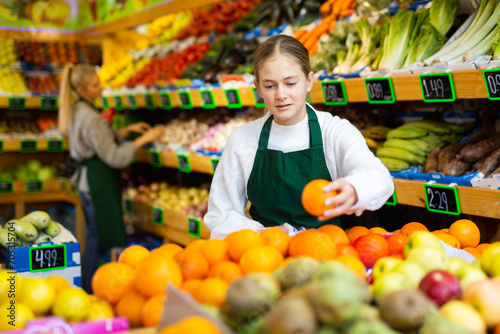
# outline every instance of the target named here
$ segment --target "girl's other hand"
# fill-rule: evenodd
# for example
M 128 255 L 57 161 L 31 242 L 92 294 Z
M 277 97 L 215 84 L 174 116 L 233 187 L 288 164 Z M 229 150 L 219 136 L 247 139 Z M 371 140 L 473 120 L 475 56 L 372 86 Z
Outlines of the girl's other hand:
M 128 126 L 128 130 L 131 132 L 140 133 L 142 134 L 151 129 L 152 129 L 151 125 L 147 124 L 149 123 L 142 122 L 138 122 Z
M 135 146 L 139 148 L 143 146 L 145 144 L 150 143 L 158 139 L 163 136 L 165 130 L 161 127 L 156 127 L 147 131 L 134 141 Z
M 329 206 L 334 204 L 335 208 L 324 212 L 324 215 L 318 218 L 321 222 L 344 214 L 350 214 L 348 215 L 355 213 L 357 217 L 362 214 L 363 210 L 359 209 L 357 210 L 353 210 L 352 207 L 357 201 L 357 195 L 355 190 L 351 184 L 344 179 L 337 179 L 329 184 L 323 188 L 325 192 L 336 191 L 337 195 L 330 197 L 325 200 L 325 205 Z

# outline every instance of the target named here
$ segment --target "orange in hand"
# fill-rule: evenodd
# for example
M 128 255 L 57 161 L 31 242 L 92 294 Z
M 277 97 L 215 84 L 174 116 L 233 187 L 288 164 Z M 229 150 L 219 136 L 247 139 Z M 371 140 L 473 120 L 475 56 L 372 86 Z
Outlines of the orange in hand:
M 331 182 L 323 179 L 318 179 L 309 182 L 304 188 L 302 194 L 302 204 L 305 210 L 310 214 L 314 216 L 322 216 L 325 211 L 335 208 L 335 205 L 326 206 L 324 203 L 327 198 L 337 195 L 337 191 L 326 192 L 322 189 Z

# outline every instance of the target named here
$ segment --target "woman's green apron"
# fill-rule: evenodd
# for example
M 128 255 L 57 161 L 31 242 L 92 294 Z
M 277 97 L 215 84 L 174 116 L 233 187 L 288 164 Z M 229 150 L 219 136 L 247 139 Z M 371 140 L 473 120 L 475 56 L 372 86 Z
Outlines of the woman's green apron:
M 306 212 L 301 203 L 302 190 L 307 183 L 315 179 L 321 179 L 332 180 L 326 164 L 320 127 L 316 113 L 306 104 L 310 133 L 310 148 L 300 151 L 285 153 L 267 148 L 273 119 L 273 114 L 266 120 L 260 135 L 258 147 L 252 171 L 247 184 L 247 197 L 252 204 L 250 210 L 251 217 L 266 227 L 276 226 L 288 223 L 298 229 L 303 228 L 316 228 L 325 224 L 333 224 L 340 225 L 340 219 L 337 217 L 322 223 L 315 217 Z

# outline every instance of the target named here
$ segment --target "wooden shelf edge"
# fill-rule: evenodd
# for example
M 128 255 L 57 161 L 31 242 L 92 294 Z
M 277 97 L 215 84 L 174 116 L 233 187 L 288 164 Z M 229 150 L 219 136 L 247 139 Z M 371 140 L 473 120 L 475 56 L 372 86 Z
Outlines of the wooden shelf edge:
M 193 152 L 189 152 L 188 155 L 192 171 L 202 173 L 209 174 L 213 174 L 213 169 L 212 158 L 204 155 L 197 154 Z M 171 150 L 159 152 L 161 156 L 162 160 L 162 166 L 166 167 L 179 169 L 179 165 L 177 155 L 177 153 Z M 145 149 L 139 149 L 135 159 L 136 162 L 147 163 L 151 164 L 151 159 L 149 151 Z
M 21 139 L 0 139 L 3 143 L 3 152 L 21 152 Z M 37 148 L 36 152 L 49 152 L 47 146 L 47 138 L 42 138 L 40 139 L 36 139 L 37 144 Z M 69 142 L 67 138 L 63 138 L 63 143 L 62 152 L 65 152 L 69 150 Z M 24 139 L 31 139 L 30 135 L 26 135 Z M 61 153 L 59 152 L 53 152 L 56 153 Z

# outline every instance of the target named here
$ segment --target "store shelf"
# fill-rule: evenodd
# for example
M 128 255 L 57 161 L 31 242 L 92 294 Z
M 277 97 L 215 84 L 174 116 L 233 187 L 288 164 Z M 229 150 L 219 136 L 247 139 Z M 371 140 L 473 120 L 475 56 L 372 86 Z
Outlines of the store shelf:
M 209 174 L 213 174 L 214 168 L 214 163 L 217 163 L 212 161 L 212 158 L 191 152 L 186 155 L 188 157 L 190 166 L 192 171 L 196 172 Z M 162 151 L 158 152 L 161 158 L 161 166 L 166 167 L 179 169 L 180 165 L 178 156 L 176 152 L 170 150 L 168 151 Z M 135 160 L 137 162 L 147 163 L 152 164 L 152 155 L 150 151 L 144 149 L 140 149 L 137 154 Z
M 49 147 L 49 142 L 46 138 L 40 139 L 32 139 L 28 135 L 23 139 L 0 139 L 3 144 L 3 152 L 22 152 L 26 150 L 30 153 L 35 152 L 58 152 L 65 151 L 69 150 L 69 144 L 67 138 L 64 138 L 62 142 L 62 146 L 53 147 Z M 23 144 L 24 141 L 36 142 L 36 150 L 33 151 L 31 146 L 31 144 L 29 148 L 24 147 Z
M 163 210 L 163 214 L 162 218 L 163 224 L 155 223 L 153 221 L 153 207 L 146 203 L 139 201 L 132 201 L 132 212 L 125 214 L 125 219 L 128 223 L 132 223 L 136 227 L 157 235 L 167 240 L 184 245 L 184 246 L 193 241 L 199 239 L 188 234 L 188 221 L 189 217 L 183 213 L 180 213 L 168 210 Z M 207 239 L 210 237 L 210 232 L 205 226 L 201 220 L 200 223 L 200 238 Z

